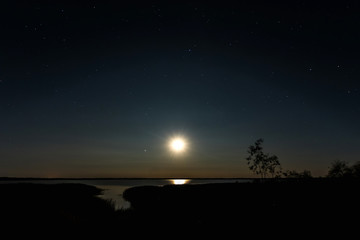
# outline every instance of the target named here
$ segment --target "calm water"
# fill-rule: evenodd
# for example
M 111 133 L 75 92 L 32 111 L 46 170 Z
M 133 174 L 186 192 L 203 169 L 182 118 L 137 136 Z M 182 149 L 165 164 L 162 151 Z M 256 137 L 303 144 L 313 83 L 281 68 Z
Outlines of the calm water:
M 241 182 L 250 181 L 245 179 L 121 179 L 101 180 L 97 179 L 85 180 L 29 180 L 7 181 L 0 181 L 0 183 L 15 183 L 22 182 L 43 183 L 47 184 L 66 183 L 79 183 L 96 186 L 97 187 L 104 190 L 102 195 L 98 196 L 104 199 L 111 199 L 114 201 L 116 209 L 125 209 L 130 207 L 130 203 L 124 200 L 122 196 L 123 192 L 128 188 L 136 186 L 142 186 L 146 185 L 157 186 L 161 186 L 171 184 L 193 184 L 216 183 L 224 183 Z

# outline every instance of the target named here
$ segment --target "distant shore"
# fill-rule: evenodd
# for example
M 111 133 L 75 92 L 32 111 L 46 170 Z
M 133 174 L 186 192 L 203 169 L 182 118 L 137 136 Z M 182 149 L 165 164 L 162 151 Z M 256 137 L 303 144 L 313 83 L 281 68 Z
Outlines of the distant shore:
M 37 180 L 157 180 L 178 179 L 184 179 L 205 180 L 211 180 L 215 179 L 222 180 L 253 180 L 258 178 L 231 178 L 233 177 L 227 178 L 226 177 L 220 178 L 210 178 L 212 177 L 207 178 L 195 177 L 196 178 L 190 177 L 175 177 L 177 178 L 171 177 L 163 177 L 159 178 L 151 177 L 144 177 L 142 178 L 138 177 L 130 178 L 132 177 L 126 178 L 118 177 L 110 178 L 112 177 L 106 178 L 99 178 L 95 177 L 83 178 L 55 178 L 49 177 L 51 178 L 37 177 L 0 177 L 0 181 L 10 181 Z

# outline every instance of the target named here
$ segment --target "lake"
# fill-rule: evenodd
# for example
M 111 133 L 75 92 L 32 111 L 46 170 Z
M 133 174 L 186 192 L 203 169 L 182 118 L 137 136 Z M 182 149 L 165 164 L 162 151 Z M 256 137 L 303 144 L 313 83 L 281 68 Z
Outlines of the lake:
M 139 186 L 149 185 L 154 186 L 160 186 L 172 184 L 194 184 L 217 183 L 226 183 L 243 182 L 252 181 L 248 179 L 44 179 L 36 180 L 30 179 L 28 180 L 12 180 L 0 181 L 0 183 L 14 183 L 25 182 L 46 184 L 69 183 L 78 183 L 90 185 L 95 186 L 98 188 L 103 189 L 103 194 L 98 196 L 104 199 L 112 199 L 115 205 L 115 209 L 126 209 L 130 207 L 130 203 L 124 200 L 122 196 L 123 192 L 128 188 Z

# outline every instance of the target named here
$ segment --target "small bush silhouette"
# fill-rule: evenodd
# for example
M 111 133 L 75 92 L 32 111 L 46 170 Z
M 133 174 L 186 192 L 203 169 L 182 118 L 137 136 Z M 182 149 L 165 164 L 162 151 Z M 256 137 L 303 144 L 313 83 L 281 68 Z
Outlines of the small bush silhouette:
M 288 171 L 290 170 L 287 171 L 283 173 L 284 177 L 289 178 L 312 178 L 312 176 L 311 171 L 307 170 L 303 170 L 302 172 L 298 172 L 295 170 Z

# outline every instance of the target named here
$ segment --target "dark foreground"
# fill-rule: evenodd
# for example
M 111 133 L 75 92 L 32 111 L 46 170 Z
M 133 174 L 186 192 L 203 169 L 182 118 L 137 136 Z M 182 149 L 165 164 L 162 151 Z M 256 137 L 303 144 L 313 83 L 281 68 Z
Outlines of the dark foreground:
M 360 181 L 348 180 L 313 179 L 311 180 L 288 180 L 247 183 L 188 185 L 177 186 L 171 185 L 162 187 L 148 186 L 131 188 L 125 191 L 124 198 L 131 202 L 132 209 L 115 211 L 113 204 L 97 197 L 102 191 L 94 187 L 80 184 L 59 184 L 53 185 L 31 184 L 0 184 L 0 197 L 1 225 L 3 232 L 9 231 L 13 236 L 20 235 L 32 236 L 65 237 L 76 235 L 90 237 L 111 235 L 120 236 L 156 236 L 160 238 L 189 237 L 235 236 L 240 236 L 290 238 L 305 237 L 312 238 L 315 234 L 320 237 L 337 235 L 342 237 L 356 233 L 359 224 L 360 212 Z

